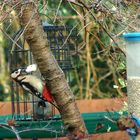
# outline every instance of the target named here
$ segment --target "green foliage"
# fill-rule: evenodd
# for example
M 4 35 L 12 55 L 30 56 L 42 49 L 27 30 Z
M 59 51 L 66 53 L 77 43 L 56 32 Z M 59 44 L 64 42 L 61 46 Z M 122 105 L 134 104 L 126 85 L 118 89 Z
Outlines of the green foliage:
M 90 68 L 90 72 L 89 89 L 86 89 L 87 83 L 87 62 L 88 64 L 86 57 L 86 47 L 84 47 L 84 48 L 79 56 L 79 67 L 78 67 L 76 72 L 72 75 L 71 85 L 72 89 L 77 97 L 77 98 L 85 98 L 87 90 L 90 90 L 91 93 L 93 98 L 115 97 L 120 96 L 117 89 L 112 86 L 116 85 L 120 88 L 122 88 L 121 93 L 123 94 L 124 90 L 122 90 L 126 87 L 125 80 L 121 77 L 120 79 L 118 73 L 120 70 L 124 70 L 126 69 L 125 64 L 125 58 L 123 54 L 119 50 L 119 53 L 115 52 L 115 48 L 114 44 L 111 44 L 110 36 L 108 36 L 107 32 L 106 34 L 99 24 L 95 22 L 91 28 L 90 33 L 89 39 L 94 41 L 90 44 L 90 54 L 92 61 L 97 77 L 97 81 L 95 81 L 94 76 L 92 72 L 92 68 Z M 123 29 L 121 28 L 120 28 L 119 24 L 113 21 L 111 15 L 110 15 L 106 17 L 103 17 L 103 23 L 109 32 L 116 33 Z M 107 7 L 114 10 L 115 10 L 115 5 L 109 2 L 104 3 L 109 6 Z M 84 39 L 84 32 L 82 31 L 79 37 L 80 38 L 79 43 L 83 41 Z M 80 23 L 77 27 L 79 31 L 82 28 Z M 92 21 L 90 13 L 89 15 L 88 14 L 89 18 Z M 94 87 L 95 83 L 98 82 L 98 85 Z M 109 71 L 110 75 L 106 76 Z M 70 19 L 67 23 L 71 22 L 71 20 Z M 93 37 L 94 34 L 97 38 Z M 82 92 L 82 97 L 81 97 L 81 93 L 79 92 Z M 82 90 L 79 89 L 81 86 Z M 111 53 L 112 49 L 113 47 L 113 53 L 112 51 Z M 106 77 L 104 78 L 102 80 L 102 77 Z M 113 68 L 113 73 L 112 71 Z M 113 76 L 116 75 L 115 77 Z
M 46 21 L 52 25 L 59 25 L 63 26 L 67 25 L 75 28 L 79 31 L 76 35 L 75 47 L 77 45 L 77 53 L 73 58 L 73 62 L 75 66 L 74 70 L 70 72 L 71 76 L 70 86 L 72 90 L 78 99 L 86 98 L 88 99 L 95 98 L 118 97 L 123 96 L 126 91 L 126 69 L 125 52 L 124 41 L 118 37 L 124 32 L 131 31 L 137 31 L 139 28 L 139 21 L 140 17 L 139 12 L 139 3 L 130 1 L 118 1 L 114 2 L 113 0 L 102 0 L 99 4 L 94 1 L 84 0 L 81 2 L 78 0 L 72 3 L 67 1 L 61 1 L 47 0 L 49 1 L 40 0 L 38 3 L 38 10 L 40 14 L 42 21 Z M 10 25 L 12 21 L 8 19 L 4 24 L 4 30 L 6 30 L 7 34 L 11 35 L 15 32 Z M 7 47 L 5 49 L 7 55 L 8 48 L 7 41 L 3 41 Z M 8 58 L 6 54 L 6 59 L 8 63 Z

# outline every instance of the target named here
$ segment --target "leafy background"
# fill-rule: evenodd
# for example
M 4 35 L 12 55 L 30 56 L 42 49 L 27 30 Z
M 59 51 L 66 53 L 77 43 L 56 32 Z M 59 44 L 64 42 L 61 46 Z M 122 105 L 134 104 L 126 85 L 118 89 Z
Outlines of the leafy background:
M 125 44 L 121 36 L 125 32 L 133 32 L 139 31 L 140 15 L 139 1 L 119 0 L 63 0 L 56 0 L 58 1 L 50 0 L 41 0 L 37 2 L 40 15 L 43 22 L 45 21 L 49 24 L 53 25 L 66 26 L 70 26 L 77 29 L 76 39 L 77 53 L 73 55 L 73 61 L 75 65 L 74 69 L 70 73 L 71 77 L 70 86 L 77 99 L 109 98 L 122 97 L 127 95 L 126 86 L 126 77 Z M 11 90 L 10 86 L 9 65 L 9 47 L 11 42 L 12 42 L 11 38 L 20 28 L 18 19 L 14 10 L 14 6 L 8 1 L 0 2 L 0 57 L 0 100 L 10 100 L 10 96 Z

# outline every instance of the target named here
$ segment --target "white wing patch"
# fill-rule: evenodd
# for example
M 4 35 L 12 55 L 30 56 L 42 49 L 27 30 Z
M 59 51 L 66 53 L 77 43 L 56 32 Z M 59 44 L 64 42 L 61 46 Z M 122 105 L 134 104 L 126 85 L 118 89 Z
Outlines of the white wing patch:
M 33 72 L 37 70 L 37 65 L 36 64 L 32 64 L 32 65 L 27 66 L 26 71 L 28 73 Z

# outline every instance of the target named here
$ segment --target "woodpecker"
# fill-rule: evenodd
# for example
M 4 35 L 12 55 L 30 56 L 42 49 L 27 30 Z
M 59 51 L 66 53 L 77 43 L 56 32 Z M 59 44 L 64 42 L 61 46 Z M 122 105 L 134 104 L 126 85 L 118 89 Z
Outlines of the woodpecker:
M 26 69 L 19 68 L 19 69 L 14 70 L 11 74 L 11 78 L 16 82 L 26 91 L 27 91 L 32 94 L 36 96 L 41 99 L 50 103 L 58 109 L 59 108 L 55 105 L 54 100 L 52 96 L 50 91 L 46 85 L 46 83 L 40 79 L 33 75 L 27 73 Z

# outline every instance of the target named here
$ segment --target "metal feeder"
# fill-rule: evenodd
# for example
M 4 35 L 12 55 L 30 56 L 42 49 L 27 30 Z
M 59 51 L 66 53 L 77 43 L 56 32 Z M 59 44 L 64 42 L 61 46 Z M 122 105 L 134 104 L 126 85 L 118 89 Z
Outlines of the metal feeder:
M 47 34 L 48 42 L 51 49 L 59 65 L 64 72 L 68 82 L 70 82 L 70 73 L 74 66 L 72 59 L 72 54 L 77 52 L 76 51 L 76 36 L 77 32 L 78 31 L 74 30 L 71 32 L 72 28 L 71 27 L 43 25 L 44 30 Z M 41 100 L 34 96 L 22 90 L 19 85 L 18 86 L 15 82 L 11 81 L 11 101 L 12 111 L 11 111 L 14 118 L 14 119 L 19 120 L 45 120 L 49 118 L 54 116 L 54 109 L 49 103 L 45 103 L 45 107 L 46 105 L 48 109 L 45 108 L 41 110 L 38 109 L 38 105 L 41 101 L 44 104 Z M 23 30 L 21 29 L 14 35 L 13 40 L 17 43 L 11 43 L 11 47 L 9 51 L 9 58 L 10 72 L 17 68 L 24 67 L 29 65 L 35 63 L 31 52 L 23 36 L 21 36 Z M 39 71 L 35 75 L 42 77 L 39 75 L 41 75 Z
M 127 80 L 128 98 L 128 112 L 132 114 L 140 119 L 140 32 L 132 32 L 134 33 L 129 33 L 123 34 L 123 36 L 126 42 L 126 51 L 127 69 Z

